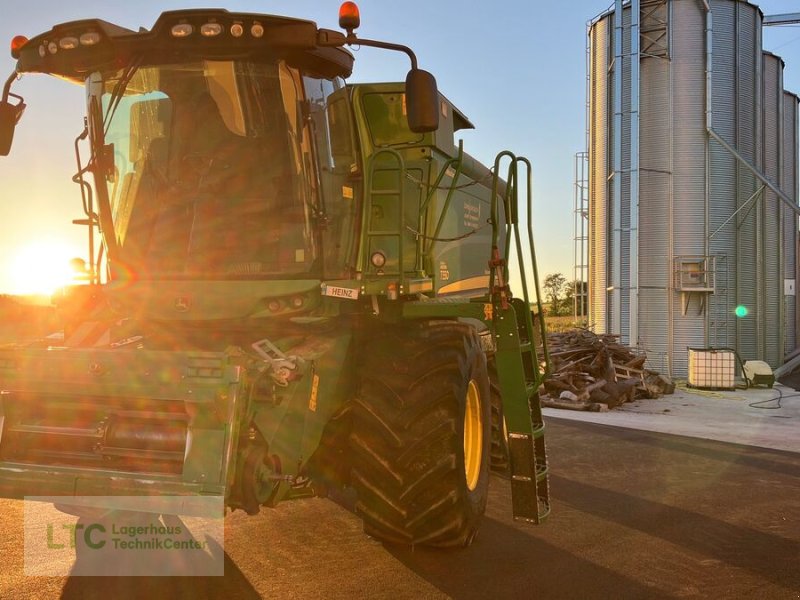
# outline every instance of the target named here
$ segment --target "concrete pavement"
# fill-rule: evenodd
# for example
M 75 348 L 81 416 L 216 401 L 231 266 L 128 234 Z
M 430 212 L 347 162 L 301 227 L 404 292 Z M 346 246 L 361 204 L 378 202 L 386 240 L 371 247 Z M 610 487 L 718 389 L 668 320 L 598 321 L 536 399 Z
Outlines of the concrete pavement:
M 552 470 L 553 516 L 538 528 L 512 521 L 508 483 L 504 478 L 492 477 L 487 513 L 475 544 L 464 550 L 447 552 L 386 546 L 364 535 L 357 515 L 326 499 L 301 500 L 249 517 L 240 512 L 226 518 L 225 576 L 192 578 L 156 577 L 76 577 L 58 578 L 26 577 L 22 572 L 22 503 L 0 500 L 0 599 L 114 599 L 237 598 L 388 598 L 538 598 L 542 599 L 685 598 L 787 599 L 800 597 L 800 454 L 560 418 L 560 414 L 547 416 L 548 448 Z
M 776 383 L 775 388 L 757 387 L 732 391 L 712 391 L 687 388 L 684 382 L 678 382 L 675 393 L 658 399 L 646 399 L 623 405 L 605 414 L 546 408 L 543 412 L 547 416 L 641 430 L 673 434 L 795 452 L 800 452 L 800 392 Z

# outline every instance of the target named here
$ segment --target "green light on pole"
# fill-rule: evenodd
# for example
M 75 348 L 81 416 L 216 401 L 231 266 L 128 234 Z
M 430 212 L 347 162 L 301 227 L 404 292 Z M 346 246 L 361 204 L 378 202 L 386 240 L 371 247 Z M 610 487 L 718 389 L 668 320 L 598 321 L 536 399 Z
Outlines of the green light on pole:
M 745 317 L 748 313 L 748 309 L 743 305 L 739 305 L 734 310 L 736 317 L 741 318 Z

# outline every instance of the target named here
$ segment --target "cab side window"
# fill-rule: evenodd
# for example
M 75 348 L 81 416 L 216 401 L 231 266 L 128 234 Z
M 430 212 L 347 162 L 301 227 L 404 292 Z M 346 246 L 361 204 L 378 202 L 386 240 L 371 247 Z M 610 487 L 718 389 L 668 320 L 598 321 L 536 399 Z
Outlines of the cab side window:
M 327 279 L 340 279 L 352 277 L 355 266 L 356 206 L 356 195 L 351 178 L 351 172 L 356 165 L 348 95 L 342 81 L 338 79 L 332 80 L 305 76 L 305 82 L 308 116 L 314 139 L 320 190 L 328 224 L 323 233 L 324 274 Z

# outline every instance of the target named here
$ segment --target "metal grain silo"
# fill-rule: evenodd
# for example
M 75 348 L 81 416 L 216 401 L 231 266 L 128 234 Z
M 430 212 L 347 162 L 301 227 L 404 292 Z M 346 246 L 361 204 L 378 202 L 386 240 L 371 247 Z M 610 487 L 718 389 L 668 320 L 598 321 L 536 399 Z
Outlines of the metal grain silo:
M 785 203 L 797 197 L 796 164 L 787 158 L 787 152 L 797 157 L 797 136 L 786 129 L 797 125 L 796 111 L 786 115 L 781 59 L 761 50 L 762 14 L 756 5 L 740 0 L 640 0 L 617 6 L 590 23 L 590 108 L 589 117 L 590 171 L 590 320 L 598 331 L 620 333 L 623 341 L 647 350 L 651 366 L 678 376 L 687 375 L 688 347 L 735 347 L 744 359 L 762 359 L 777 367 L 786 348 L 795 342 L 794 297 L 784 294 L 788 272 L 796 266 L 796 221 Z M 742 305 L 749 313 L 737 319 L 734 308 Z

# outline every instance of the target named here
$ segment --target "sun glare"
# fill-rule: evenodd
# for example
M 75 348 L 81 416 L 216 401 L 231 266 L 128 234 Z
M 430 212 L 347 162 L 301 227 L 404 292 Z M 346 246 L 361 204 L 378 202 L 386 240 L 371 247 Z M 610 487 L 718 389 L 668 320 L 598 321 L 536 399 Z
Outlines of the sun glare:
M 70 265 L 70 259 L 81 254 L 70 245 L 51 241 L 36 241 L 23 246 L 11 259 L 8 269 L 9 293 L 20 295 L 50 295 L 57 289 L 72 282 L 74 278 L 74 272 Z

